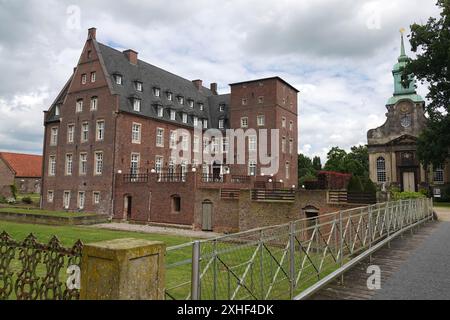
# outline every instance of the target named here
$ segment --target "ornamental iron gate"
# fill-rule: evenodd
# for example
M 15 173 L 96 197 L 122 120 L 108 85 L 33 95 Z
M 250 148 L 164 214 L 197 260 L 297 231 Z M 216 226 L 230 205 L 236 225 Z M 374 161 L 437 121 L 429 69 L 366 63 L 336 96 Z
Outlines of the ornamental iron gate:
M 293 299 L 303 292 L 310 291 L 328 276 L 334 276 L 335 270 L 344 270 L 347 265 L 368 253 L 377 246 L 406 230 L 433 218 L 433 205 L 431 199 L 415 199 L 379 204 L 303 219 L 287 224 L 258 229 L 209 240 L 197 241 L 167 249 L 167 271 L 166 299 L 181 300 L 185 299 L 202 300 L 273 300 Z
M 67 248 L 63 247 L 57 237 L 53 237 L 48 244 L 39 243 L 32 233 L 24 240 L 20 242 L 13 239 L 5 232 L 0 234 L 0 300 L 7 300 L 11 299 L 24 300 L 79 300 L 79 294 L 80 266 L 83 245 L 81 241 L 77 241 L 72 248 Z M 64 278 L 68 279 L 63 282 Z

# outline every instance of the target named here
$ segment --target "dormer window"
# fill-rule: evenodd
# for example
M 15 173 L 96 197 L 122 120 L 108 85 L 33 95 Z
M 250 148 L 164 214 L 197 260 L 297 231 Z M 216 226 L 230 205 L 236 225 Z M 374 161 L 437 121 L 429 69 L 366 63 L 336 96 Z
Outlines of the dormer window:
M 173 101 L 173 94 L 171 92 L 167 92 L 167 100 L 169 101 Z
M 136 81 L 135 84 L 136 91 L 141 92 L 143 91 L 143 86 L 142 82 Z
M 116 74 L 115 76 L 114 74 L 114 79 L 116 84 L 118 85 L 122 85 L 123 83 L 123 79 L 121 75 Z
M 198 127 L 198 122 L 199 124 L 198 119 L 198 117 L 194 116 L 193 119 L 193 125 L 194 127 Z
M 192 108 L 194 107 L 194 101 L 193 100 L 189 100 L 188 103 L 189 107 Z
M 199 110 L 202 111 L 204 110 L 204 104 L 203 103 L 199 103 Z
M 209 120 L 205 119 L 203 121 L 203 128 L 206 129 L 208 128 L 208 121 Z
M 224 112 L 225 110 L 225 105 L 221 104 L 220 106 L 219 104 L 219 112 Z
M 59 116 L 60 114 L 60 107 L 58 104 L 55 108 L 55 116 Z
M 186 124 L 187 124 L 188 120 L 188 115 L 185 113 L 183 113 L 182 116 L 182 122 Z
M 178 103 L 182 105 L 184 104 L 184 97 L 180 96 L 178 96 Z
M 154 89 L 153 87 L 153 93 L 155 97 L 160 97 L 160 89 L 155 87 Z
M 81 82 L 83 85 L 87 83 L 87 75 L 86 74 L 82 74 L 81 78 Z
M 175 121 L 176 119 L 176 114 L 175 110 L 170 110 L 170 120 Z
M 158 117 L 162 118 L 164 115 L 164 110 L 162 106 L 158 106 L 157 109 L 157 113 Z
M 218 127 L 219 125 L 219 129 L 224 129 L 224 121 L 225 120 L 221 119 L 219 121 Z
M 137 112 L 140 112 L 141 110 L 141 100 L 136 98 L 134 98 L 133 101 L 133 110 Z

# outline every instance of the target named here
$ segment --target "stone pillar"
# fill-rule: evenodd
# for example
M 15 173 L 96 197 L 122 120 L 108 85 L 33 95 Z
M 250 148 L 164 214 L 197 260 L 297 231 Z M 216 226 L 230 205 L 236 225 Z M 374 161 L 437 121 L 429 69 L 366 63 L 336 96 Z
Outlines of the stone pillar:
M 165 296 L 165 246 L 162 242 L 158 242 L 135 239 L 118 239 L 103 242 L 85 245 L 83 249 L 81 271 L 81 289 L 80 296 L 81 300 L 164 300 Z

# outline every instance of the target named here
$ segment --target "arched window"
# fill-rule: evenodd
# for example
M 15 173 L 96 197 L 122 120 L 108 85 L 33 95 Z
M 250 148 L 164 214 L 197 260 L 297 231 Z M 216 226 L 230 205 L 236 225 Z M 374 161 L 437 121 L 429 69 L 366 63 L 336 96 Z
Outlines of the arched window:
M 383 183 L 387 181 L 386 170 L 386 165 L 385 160 L 383 157 L 379 157 L 377 160 L 377 180 L 379 183 Z
M 434 182 L 438 184 L 443 184 L 444 182 L 444 166 L 442 165 L 438 165 L 440 166 L 435 167 L 434 174 Z

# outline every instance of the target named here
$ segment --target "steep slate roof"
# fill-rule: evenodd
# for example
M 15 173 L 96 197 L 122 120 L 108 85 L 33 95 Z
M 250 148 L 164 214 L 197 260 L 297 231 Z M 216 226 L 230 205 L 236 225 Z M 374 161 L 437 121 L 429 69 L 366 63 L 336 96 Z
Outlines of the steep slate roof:
M 0 152 L 0 158 L 4 160 L 7 165 L 15 172 L 15 177 L 30 178 L 40 178 L 42 169 L 42 156 L 37 155 L 21 154 L 14 153 Z
M 182 123 L 181 113 L 188 113 L 188 126 L 193 126 L 193 116 L 208 120 L 208 127 L 217 127 L 219 118 L 225 116 L 219 113 L 219 104 L 225 104 L 226 111 L 230 99 L 230 95 L 214 95 L 211 90 L 202 86 L 199 91 L 193 82 L 171 73 L 141 60 L 138 60 L 138 64 L 134 65 L 130 63 L 124 53 L 103 44 L 97 43 L 108 73 L 111 78 L 114 92 L 120 95 L 120 110 L 131 113 L 147 116 L 152 118 L 161 119 L 157 115 L 157 106 L 164 106 L 164 120 L 170 122 L 175 122 L 179 124 L 186 125 Z M 133 110 L 133 105 L 132 98 L 136 98 L 141 99 L 141 111 L 137 112 Z M 143 92 L 138 92 L 135 88 L 135 81 L 143 82 Z M 176 121 L 169 120 L 169 110 L 174 110 L 177 112 Z M 113 78 L 115 74 L 123 77 L 122 85 L 117 85 Z M 153 88 L 160 88 L 160 97 L 153 96 Z M 180 106 L 177 97 L 181 95 L 184 99 L 184 104 Z M 167 92 L 171 92 L 173 96 L 172 102 L 167 99 Z M 194 101 L 194 108 L 190 108 L 188 104 L 189 99 Z M 204 110 L 200 112 L 199 103 L 204 104 Z

